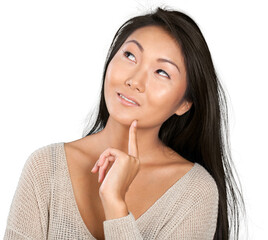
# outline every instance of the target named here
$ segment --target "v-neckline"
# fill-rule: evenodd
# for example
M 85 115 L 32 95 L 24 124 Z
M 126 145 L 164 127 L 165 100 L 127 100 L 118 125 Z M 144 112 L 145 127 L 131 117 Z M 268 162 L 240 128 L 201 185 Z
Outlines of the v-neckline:
M 93 239 L 97 240 L 92 234 L 86 225 L 81 215 L 75 198 L 73 186 L 71 180 L 70 172 L 69 171 L 68 166 L 65 149 L 64 146 L 64 142 L 60 142 L 62 153 L 62 157 L 64 164 L 64 168 L 68 181 L 68 185 L 71 190 L 72 200 L 72 202 L 75 207 L 79 219 L 84 228 L 87 232 Z M 135 221 L 138 222 L 146 215 L 153 210 L 158 203 L 168 195 L 168 193 L 174 189 L 177 185 L 182 182 L 182 179 L 186 178 L 198 165 L 198 163 L 196 161 L 190 170 L 189 170 L 180 178 L 169 188 L 146 210 L 143 214 L 138 217 Z

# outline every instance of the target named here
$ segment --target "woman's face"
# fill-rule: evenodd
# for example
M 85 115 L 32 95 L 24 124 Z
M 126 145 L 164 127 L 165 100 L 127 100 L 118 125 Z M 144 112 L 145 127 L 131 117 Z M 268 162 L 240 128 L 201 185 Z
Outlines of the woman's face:
M 160 125 L 175 113 L 180 116 L 190 108 L 191 103 L 180 102 L 186 90 L 186 71 L 183 60 L 182 53 L 178 44 L 174 39 L 161 28 L 157 26 L 148 26 L 137 29 L 129 36 L 115 55 L 108 66 L 105 78 L 104 93 L 107 107 L 111 117 L 122 123 L 129 125 L 134 119 L 138 119 L 138 127 L 154 127 Z M 140 105 L 128 106 L 122 103 L 117 93 L 120 93 L 136 100 Z

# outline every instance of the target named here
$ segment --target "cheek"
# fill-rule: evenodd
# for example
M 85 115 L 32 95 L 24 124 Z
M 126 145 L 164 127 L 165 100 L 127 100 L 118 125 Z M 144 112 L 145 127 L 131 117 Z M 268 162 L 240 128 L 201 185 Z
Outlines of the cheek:
M 104 93 L 105 99 L 109 96 L 111 91 L 115 91 L 115 86 L 119 84 L 117 83 L 120 78 L 118 75 L 118 73 L 115 68 L 113 63 L 111 61 L 107 68 L 105 77 L 104 86 Z
M 165 105 L 165 106 L 169 105 L 173 105 L 174 103 L 178 102 L 178 99 L 183 95 L 184 87 L 184 86 L 176 84 L 174 84 L 174 81 L 170 80 L 157 79 L 157 80 L 152 79 L 152 81 L 149 81 L 147 86 L 146 87 L 148 102 L 154 104 L 154 103 L 159 106 Z
M 148 109 L 150 109 L 148 113 L 150 115 L 154 115 L 161 110 L 163 119 L 161 120 L 164 120 L 168 118 L 176 111 L 179 105 L 178 105 L 184 94 L 185 88 L 184 86 L 175 86 L 173 85 L 165 86 L 158 84 L 159 85 L 154 85 L 150 86 L 150 91 L 148 91 L 147 97 Z
M 147 96 L 148 102 L 149 104 L 158 106 L 166 103 L 165 99 L 168 98 L 169 88 L 168 88 L 165 86 L 161 86 L 161 84 L 151 84 L 151 86 L 145 90 L 147 90 Z
M 119 63 L 117 59 L 113 59 L 110 63 L 107 69 L 106 74 L 106 79 L 105 79 L 108 84 L 113 85 L 120 83 L 122 83 L 122 80 L 127 76 L 127 72 L 129 72 L 123 65 Z

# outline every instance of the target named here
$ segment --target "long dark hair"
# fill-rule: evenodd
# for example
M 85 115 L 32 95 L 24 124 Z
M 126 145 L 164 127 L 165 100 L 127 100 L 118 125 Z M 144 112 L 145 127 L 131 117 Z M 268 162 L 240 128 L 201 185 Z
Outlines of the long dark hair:
M 214 239 L 229 239 L 232 232 L 234 233 L 234 239 L 238 239 L 239 235 L 239 222 L 240 216 L 239 205 L 245 214 L 246 210 L 242 194 L 239 190 L 232 172 L 235 168 L 231 156 L 229 140 L 228 123 L 228 113 L 226 97 L 222 86 L 216 74 L 209 49 L 205 40 L 197 24 L 186 14 L 178 11 L 170 10 L 158 7 L 155 11 L 139 16 L 134 17 L 125 22 L 117 31 L 110 46 L 104 67 L 102 79 L 102 86 L 97 116 L 91 129 L 88 133 L 84 130 L 83 137 L 96 133 L 103 129 L 106 125 L 109 115 L 104 97 L 104 82 L 107 68 L 111 60 L 129 35 L 137 29 L 143 27 L 152 25 L 159 26 L 168 31 L 169 34 L 175 38 L 181 47 L 186 68 L 187 86 L 183 99 L 187 100 L 193 103 L 189 111 L 181 116 L 174 114 L 162 124 L 158 135 L 162 142 L 185 158 L 192 162 L 196 162 L 200 164 L 210 173 L 217 183 L 219 194 L 219 200 L 217 226 Z

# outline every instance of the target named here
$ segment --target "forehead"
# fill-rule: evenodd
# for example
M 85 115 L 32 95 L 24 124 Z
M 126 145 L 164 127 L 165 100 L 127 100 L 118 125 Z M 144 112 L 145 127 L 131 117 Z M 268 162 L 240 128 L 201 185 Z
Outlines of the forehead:
M 144 49 L 144 53 L 150 53 L 150 55 L 155 54 L 159 57 L 164 56 L 169 57 L 173 59 L 181 62 L 182 60 L 182 53 L 179 44 L 173 36 L 172 36 L 165 30 L 161 27 L 157 26 L 145 26 L 134 31 L 125 41 L 126 45 L 135 45 L 135 43 L 131 42 L 132 43 L 126 43 L 126 42 L 133 39 L 138 41 Z

